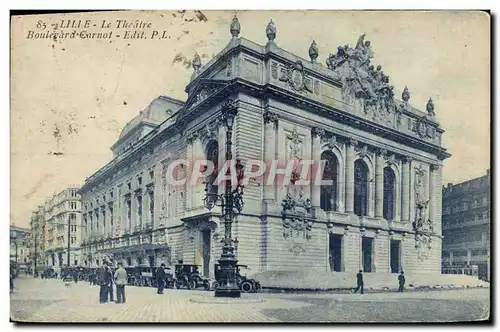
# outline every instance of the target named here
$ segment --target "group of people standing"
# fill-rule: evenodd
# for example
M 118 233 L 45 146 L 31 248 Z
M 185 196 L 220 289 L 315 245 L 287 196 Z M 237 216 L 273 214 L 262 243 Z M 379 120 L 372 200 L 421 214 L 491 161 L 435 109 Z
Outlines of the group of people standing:
M 116 303 L 126 303 L 125 292 L 125 286 L 128 281 L 127 273 L 124 268 L 122 263 L 118 263 L 118 269 L 114 273 L 110 266 L 108 262 L 104 262 L 102 267 L 97 271 L 97 283 L 100 287 L 99 295 L 100 303 L 113 302 L 114 300 L 114 289 L 113 285 L 116 285 Z
M 359 290 L 362 295 L 364 292 L 364 284 L 362 270 L 359 270 L 358 274 L 356 275 L 357 281 L 357 286 L 354 291 L 356 294 Z M 399 286 L 398 288 L 398 292 L 404 292 L 405 280 L 404 272 L 402 270 L 398 276 L 398 282 Z
M 118 267 L 114 273 L 109 263 L 105 261 L 102 267 L 98 269 L 95 275 L 90 278 L 90 283 L 100 285 L 99 295 L 100 303 L 114 302 L 114 296 L 113 285 L 116 285 L 116 303 L 126 303 L 125 292 L 125 287 L 128 283 L 128 276 L 122 262 L 118 263 Z M 160 268 L 158 268 L 156 272 L 157 290 L 157 294 L 162 294 L 165 286 L 165 281 L 166 275 L 165 270 L 165 264 L 161 264 Z

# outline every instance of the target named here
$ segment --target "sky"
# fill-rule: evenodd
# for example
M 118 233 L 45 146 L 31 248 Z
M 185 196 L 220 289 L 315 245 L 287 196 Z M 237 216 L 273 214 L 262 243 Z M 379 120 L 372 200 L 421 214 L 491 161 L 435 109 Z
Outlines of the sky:
M 314 39 L 319 47 L 319 62 L 323 64 L 328 54 L 336 52 L 337 46 L 348 44 L 354 46 L 359 36 L 364 33 L 374 52 L 373 64 L 382 66 L 394 86 L 398 99 L 406 85 L 410 89 L 412 105 L 423 110 L 429 97 L 433 98 L 437 119 L 444 130 L 443 144 L 453 156 L 444 162 L 443 183 L 457 183 L 483 175 L 490 166 L 490 17 L 481 12 L 430 12 L 238 11 L 203 11 L 203 16 L 191 11 L 183 13 L 177 11 L 84 13 L 61 15 L 37 15 L 13 18 L 11 29 L 11 200 L 10 223 L 19 226 L 28 226 L 32 211 L 55 193 L 69 186 L 81 186 L 86 178 L 112 159 L 110 147 L 117 139 L 124 125 L 160 94 L 183 100 L 187 98 L 184 89 L 193 71 L 190 62 L 195 52 L 199 53 L 204 65 L 229 43 L 231 36 L 229 30 L 231 18 L 236 14 L 241 24 L 240 36 L 262 45 L 268 41 L 264 30 L 271 18 L 277 27 L 276 45 L 307 60 L 309 46 Z M 88 39 L 28 39 L 29 30 L 39 32 L 38 27 L 70 20 L 90 20 L 100 26 L 105 19 L 114 26 L 106 30 L 123 36 L 125 31 L 116 28 L 116 20 L 126 20 L 131 23 L 150 22 L 152 27 L 144 30 L 149 34 L 152 30 L 165 31 L 165 39 L 131 39 L 113 38 L 104 40 Z M 99 31 L 92 27 L 87 31 Z

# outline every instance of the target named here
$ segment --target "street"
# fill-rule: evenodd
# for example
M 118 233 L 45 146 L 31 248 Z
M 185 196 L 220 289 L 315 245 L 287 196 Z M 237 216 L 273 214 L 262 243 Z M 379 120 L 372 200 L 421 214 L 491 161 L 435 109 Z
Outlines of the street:
M 71 283 L 53 279 L 44 280 L 22 277 L 15 280 L 15 289 L 11 297 L 11 319 L 15 321 L 30 322 L 249 322 L 263 322 L 267 323 L 278 322 L 432 322 L 481 320 L 488 318 L 490 305 L 488 288 L 396 293 L 346 294 L 242 294 L 242 299 L 252 299 L 252 302 L 232 304 L 218 303 L 199 303 L 195 299 L 204 299 L 209 302 L 213 292 L 166 289 L 163 295 L 157 295 L 155 288 L 126 287 L 126 304 L 106 303 L 101 305 L 98 300 L 99 286 L 91 286 L 86 282 Z

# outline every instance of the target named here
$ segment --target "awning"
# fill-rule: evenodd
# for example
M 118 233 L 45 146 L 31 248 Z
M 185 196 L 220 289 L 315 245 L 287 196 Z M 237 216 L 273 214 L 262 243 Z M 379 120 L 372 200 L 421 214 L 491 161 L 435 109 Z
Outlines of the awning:
M 107 253 L 111 254 L 127 252 L 132 252 L 146 250 L 150 250 L 163 249 L 168 247 L 165 245 L 155 244 L 151 244 L 147 243 L 149 244 L 144 244 L 125 246 L 115 248 L 111 248 L 98 250 L 99 253 Z

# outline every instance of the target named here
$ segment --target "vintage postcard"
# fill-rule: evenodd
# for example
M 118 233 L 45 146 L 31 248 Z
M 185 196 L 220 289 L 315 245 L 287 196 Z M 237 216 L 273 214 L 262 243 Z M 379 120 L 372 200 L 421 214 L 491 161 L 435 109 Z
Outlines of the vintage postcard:
M 262 323 L 445 322 L 486 321 L 490 320 L 490 15 L 480 11 L 172 11 L 121 11 L 11 15 L 11 116 L 10 315 L 12 322 L 173 322 Z

